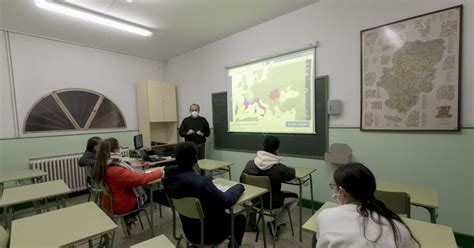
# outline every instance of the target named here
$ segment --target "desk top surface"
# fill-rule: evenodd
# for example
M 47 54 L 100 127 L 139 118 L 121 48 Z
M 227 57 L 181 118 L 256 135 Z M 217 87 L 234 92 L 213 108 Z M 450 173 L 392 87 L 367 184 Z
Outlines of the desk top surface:
M 416 237 L 423 247 L 457 247 L 452 228 L 448 226 L 439 225 L 417 220 L 402 217 L 403 220 L 413 232 L 415 237 Z M 301 227 L 306 231 L 312 233 L 316 233 L 316 221 L 317 217 L 322 210 L 329 208 L 336 207 L 337 204 L 331 202 L 327 202 L 323 204 L 323 206 Z
M 157 183 L 161 183 L 161 178 L 156 180 L 155 180 L 148 183 L 148 185 L 156 184 Z M 161 169 L 157 167 L 154 168 L 150 168 L 146 170 L 146 173 L 149 173 L 156 170 Z
M 257 187 L 250 185 L 241 183 L 244 186 L 245 190 L 235 205 L 240 205 L 251 200 L 256 198 L 268 192 L 268 190 L 263 188 Z M 230 186 L 232 186 L 239 183 L 240 182 L 231 181 L 226 179 L 220 178 L 215 178 L 212 183 L 225 185 Z
M 306 177 L 317 170 L 316 168 L 298 167 L 293 167 L 295 170 L 295 177 L 298 179 L 302 179 Z
M 0 183 L 4 183 L 5 182 L 22 180 L 40 177 L 48 175 L 47 174 L 47 173 L 43 171 L 35 169 L 29 169 L 25 170 L 19 170 L 0 174 Z
M 207 159 L 203 159 L 198 161 L 199 168 L 203 170 L 214 170 L 233 165 L 234 164 L 230 162 L 215 160 Z
M 433 208 L 438 208 L 439 206 L 438 198 L 438 194 L 436 190 L 411 185 L 407 185 L 399 183 L 379 181 L 377 184 L 377 189 L 382 191 L 405 192 L 410 195 L 411 204 Z
M 14 220 L 12 224 L 11 239 L 11 247 L 56 247 L 63 246 L 86 240 L 88 238 L 109 232 L 118 227 L 94 202 L 85 203 L 29 217 Z
M 42 199 L 55 196 L 67 194 L 71 192 L 71 189 L 67 186 L 63 180 L 56 180 L 42 183 L 30 184 L 28 185 L 5 189 L 3 195 L 2 199 L 0 201 L 0 207 L 5 207 L 26 202 Z
M 128 157 L 123 157 L 124 160 L 129 162 L 133 164 L 134 163 L 147 163 L 151 166 L 155 166 L 161 164 L 170 162 L 174 162 L 175 160 L 175 158 L 173 158 L 170 156 L 166 157 L 162 157 L 165 159 L 163 160 L 156 161 L 154 162 L 146 161 L 142 161 L 136 158 Z
M 175 248 L 176 246 L 163 234 L 159 236 L 142 242 L 135 245 L 130 246 L 130 248 L 148 248 L 152 247 L 167 248 Z

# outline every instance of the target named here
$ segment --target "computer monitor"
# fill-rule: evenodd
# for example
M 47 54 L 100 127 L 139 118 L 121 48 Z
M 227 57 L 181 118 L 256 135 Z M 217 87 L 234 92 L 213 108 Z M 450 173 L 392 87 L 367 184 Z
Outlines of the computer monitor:
M 139 150 L 139 149 L 143 148 L 143 138 L 142 134 L 139 134 L 134 136 L 134 144 L 135 150 Z

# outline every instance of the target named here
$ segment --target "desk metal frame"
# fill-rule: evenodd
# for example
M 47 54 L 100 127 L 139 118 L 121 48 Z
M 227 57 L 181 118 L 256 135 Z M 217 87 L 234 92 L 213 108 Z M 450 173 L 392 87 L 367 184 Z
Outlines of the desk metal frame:
M 432 189 L 398 183 L 381 181 L 377 185 L 377 190 L 392 192 L 405 192 L 409 194 L 411 198 L 411 205 L 414 206 L 421 207 L 425 209 L 429 212 L 430 218 L 431 223 L 436 223 L 438 215 L 437 213 L 437 209 L 439 206 L 438 199 L 438 195 L 436 191 Z
M 294 180 L 286 182 L 284 183 L 286 184 L 299 186 L 299 240 L 302 241 L 302 199 L 303 201 L 302 192 L 302 185 L 309 181 L 310 183 L 310 188 L 311 206 L 312 214 L 314 214 L 314 203 L 313 184 L 312 173 L 316 171 L 317 170 L 313 170 L 313 171 L 306 175 L 300 178 L 295 178 Z

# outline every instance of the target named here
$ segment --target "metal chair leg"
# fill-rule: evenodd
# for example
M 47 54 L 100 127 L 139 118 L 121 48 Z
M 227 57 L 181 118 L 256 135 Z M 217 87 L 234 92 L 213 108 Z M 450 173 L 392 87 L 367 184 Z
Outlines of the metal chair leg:
M 256 224 L 257 228 L 256 239 L 255 237 L 255 242 L 258 242 L 259 233 L 260 231 L 258 227 L 258 225 L 261 219 L 262 215 L 261 214 L 257 214 L 259 215 L 259 219 L 258 217 Z
M 272 242 L 274 248 L 275 246 L 276 237 L 277 235 L 275 225 L 271 223 L 270 225 L 273 233 L 273 237 Z
M 288 212 L 289 219 L 292 235 L 293 237 L 294 235 L 294 230 L 293 226 L 292 221 L 291 213 L 289 208 L 286 208 L 286 209 Z
M 119 220 L 121 224 L 123 231 L 126 237 L 129 237 L 130 235 L 130 230 L 128 230 L 128 229 L 125 222 L 124 218 L 120 218 Z
M 137 217 L 138 218 L 142 231 L 144 228 L 143 223 L 141 219 L 140 214 L 138 214 Z
M 162 212 L 162 206 L 163 205 L 159 204 L 158 203 L 159 209 L 160 218 L 162 218 L 163 217 Z
M 146 219 L 148 223 L 149 229 L 150 227 L 151 236 L 153 237 L 154 235 L 155 234 L 151 231 L 153 230 L 152 227 L 151 229 L 152 225 L 150 217 L 153 218 L 153 215 L 149 216 L 148 214 L 148 210 L 147 212 L 146 208 L 143 208 L 143 211 L 145 214 Z

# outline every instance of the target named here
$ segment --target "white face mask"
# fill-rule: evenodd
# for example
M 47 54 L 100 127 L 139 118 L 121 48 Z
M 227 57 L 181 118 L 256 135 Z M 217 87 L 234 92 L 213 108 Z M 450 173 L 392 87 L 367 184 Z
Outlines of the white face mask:
M 339 198 L 340 194 L 338 194 L 333 191 L 332 194 L 332 196 L 331 196 L 334 202 L 335 202 L 339 205 L 343 205 L 342 204 Z
M 199 112 L 197 111 L 193 111 L 192 110 L 191 115 L 193 118 L 197 118 L 199 116 Z

